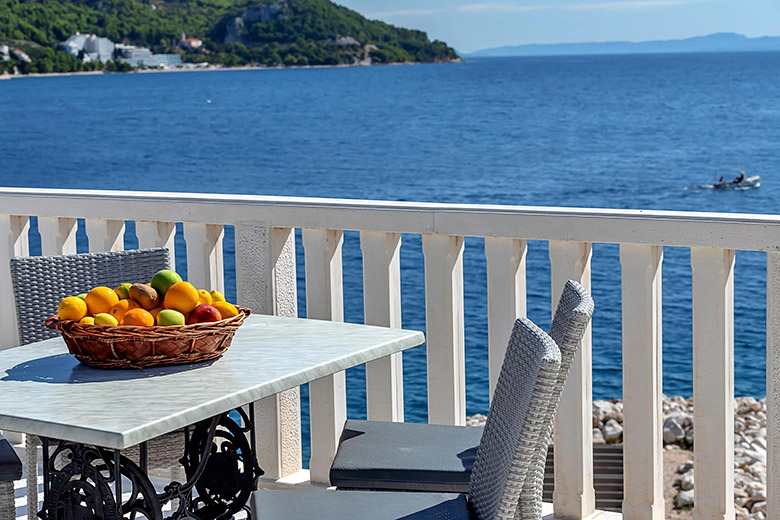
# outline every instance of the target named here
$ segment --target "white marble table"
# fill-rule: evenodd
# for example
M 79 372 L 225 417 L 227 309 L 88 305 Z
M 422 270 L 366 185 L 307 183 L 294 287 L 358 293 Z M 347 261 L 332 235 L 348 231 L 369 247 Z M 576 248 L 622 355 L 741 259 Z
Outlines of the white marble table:
M 81 365 L 69 354 L 61 337 L 0 352 L 0 428 L 113 449 L 123 449 L 304 383 L 422 344 L 424 340 L 422 332 L 314 320 L 252 315 L 237 332 L 231 347 L 223 357 L 210 363 L 139 370 L 100 370 Z

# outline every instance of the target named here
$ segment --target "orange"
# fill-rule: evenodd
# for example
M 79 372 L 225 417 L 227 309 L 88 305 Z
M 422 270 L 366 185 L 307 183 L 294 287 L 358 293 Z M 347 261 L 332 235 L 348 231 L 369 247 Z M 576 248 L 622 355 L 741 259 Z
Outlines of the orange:
M 217 301 L 211 305 L 218 309 L 223 319 L 231 318 L 238 315 L 238 310 L 235 306 L 230 303 Z
M 160 306 L 152 309 L 148 311 L 155 319 L 156 320 L 158 315 L 160 312 L 160 311 L 164 310 L 164 307 Z
M 58 305 L 58 314 L 60 319 L 67 320 L 79 321 L 87 315 L 87 304 L 81 298 L 74 296 L 63 298 Z
M 109 314 L 113 316 L 119 321 L 121 321 L 126 312 L 135 308 L 139 308 L 140 306 L 136 301 L 128 299 L 123 299 L 111 307 Z
M 212 304 L 212 297 L 210 293 L 208 291 L 204 290 L 198 290 L 199 299 L 199 303 L 204 304 Z
M 155 319 L 150 312 L 140 308 L 135 308 L 126 312 L 121 321 L 121 325 L 144 326 L 153 326 L 155 323 Z
M 89 314 L 94 315 L 102 313 L 109 313 L 111 309 L 119 300 L 117 293 L 114 290 L 104 286 L 100 286 L 93 289 L 88 293 L 85 299 Z
M 191 283 L 182 281 L 171 286 L 166 292 L 164 300 L 164 308 L 173 309 L 185 314 L 191 312 L 196 306 L 200 304 L 199 295 L 197 290 Z

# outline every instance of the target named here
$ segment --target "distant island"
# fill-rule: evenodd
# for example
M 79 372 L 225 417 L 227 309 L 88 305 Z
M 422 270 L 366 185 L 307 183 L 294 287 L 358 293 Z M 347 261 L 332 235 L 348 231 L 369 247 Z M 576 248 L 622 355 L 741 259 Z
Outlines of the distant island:
M 429 39 L 425 32 L 400 28 L 378 21 L 368 20 L 358 13 L 326 0 L 0 0 L 0 75 L 9 74 L 97 71 L 124 71 L 156 68 L 322 66 L 459 61 L 457 53 L 443 42 Z
M 534 44 L 498 47 L 481 50 L 465 55 L 472 57 L 544 56 L 622 54 L 684 53 L 699 52 L 739 52 L 780 51 L 780 36 L 751 38 L 735 33 L 717 33 L 711 35 L 682 39 L 662 40 L 639 42 L 613 42 Z

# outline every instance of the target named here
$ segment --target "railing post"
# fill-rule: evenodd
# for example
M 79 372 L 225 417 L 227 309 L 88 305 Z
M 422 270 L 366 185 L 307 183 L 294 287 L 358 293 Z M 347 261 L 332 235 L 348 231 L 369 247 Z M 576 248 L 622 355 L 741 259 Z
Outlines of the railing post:
M 766 387 L 767 403 L 767 488 L 767 518 L 773 519 L 780 518 L 780 253 L 770 251 L 767 255 L 767 379 Z
M 74 254 L 77 252 L 76 245 L 77 219 L 73 218 L 38 217 L 38 227 L 41 237 L 42 255 L 48 255 Z
M 465 425 L 466 414 L 465 399 L 464 309 L 463 304 L 463 261 L 464 239 L 460 236 L 435 235 L 425 234 L 422 238 L 425 266 L 426 339 L 427 351 L 428 417 L 430 424 Z
M 29 221 L 28 217 L 0 215 L 0 233 L 2 237 L 0 241 L 0 270 L 3 274 L 0 278 L 0 294 L 13 295 L 13 289 L 9 264 L 11 258 L 15 256 L 29 256 L 28 241 Z M 19 344 L 15 302 L 13 297 L 5 297 L 0 302 L 0 350 L 13 347 Z
M 402 236 L 398 233 L 385 233 L 364 231 L 360 233 L 363 262 L 364 317 L 365 324 L 401 328 L 400 248 Z M 394 421 L 403 422 L 404 417 L 402 353 L 397 353 L 366 364 L 367 413 L 369 420 Z
M 660 246 L 620 244 L 620 258 L 622 269 L 622 332 L 623 354 L 624 450 L 624 497 L 622 511 L 625 520 L 663 520 L 665 513 L 665 504 L 663 496 L 662 392 L 662 290 L 661 269 L 664 249 Z
M 582 340 L 581 346 L 575 358 L 556 413 L 554 438 L 555 450 L 555 485 L 553 498 L 555 518 L 585 519 L 595 511 L 595 496 L 593 484 L 591 340 L 590 325 Z M 579 282 L 590 291 L 590 264 L 592 249 L 591 243 L 549 241 L 549 252 L 552 270 L 551 277 L 552 313 L 556 310 L 559 299 L 566 282 L 571 279 Z
M 514 323 L 517 318 L 526 315 L 526 260 L 527 242 L 523 240 L 494 238 L 485 238 L 485 253 L 487 261 L 488 321 L 489 347 L 489 384 L 491 400 L 494 392 Z
M 302 233 L 305 256 L 306 299 L 307 318 L 337 321 L 343 321 L 342 251 L 343 232 L 339 230 L 304 229 Z M 313 381 L 309 384 L 311 444 L 310 477 L 312 482 L 329 483 L 329 472 L 346 419 L 346 395 L 345 372 L 341 372 Z
M 691 251 L 691 262 L 693 274 L 693 320 L 694 460 L 696 483 L 694 490 L 694 520 L 733 519 L 735 515 L 733 491 L 734 487 L 734 397 L 733 278 L 735 254 L 733 250 L 693 247 Z
M 200 289 L 224 291 L 223 248 L 224 226 L 219 225 L 185 222 L 183 226 L 185 240 L 188 245 L 187 249 L 188 281 Z
M 294 230 L 290 228 L 272 228 L 252 223 L 242 223 L 235 226 L 236 246 L 236 279 L 239 304 L 261 314 L 298 317 Z M 294 388 L 263 399 L 255 403 L 255 433 L 258 463 L 265 472 L 264 478 L 275 480 L 302 470 L 300 405 L 300 389 Z
M 164 247 L 169 249 L 171 269 L 176 270 L 175 263 L 175 241 L 176 227 L 175 223 L 171 222 L 136 221 L 136 234 L 139 244 L 139 248 L 145 248 Z
M 125 224 L 124 220 L 86 219 L 86 229 L 89 240 L 90 248 L 90 252 L 120 251 L 124 249 L 124 240 Z

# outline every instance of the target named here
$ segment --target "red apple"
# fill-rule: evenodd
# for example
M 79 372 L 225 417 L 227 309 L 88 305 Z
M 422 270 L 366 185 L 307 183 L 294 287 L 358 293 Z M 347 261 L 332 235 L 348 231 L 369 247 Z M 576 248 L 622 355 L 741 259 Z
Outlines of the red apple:
M 192 310 L 187 321 L 187 324 L 191 324 L 220 321 L 222 318 L 221 314 L 218 309 L 208 304 L 200 304 Z

